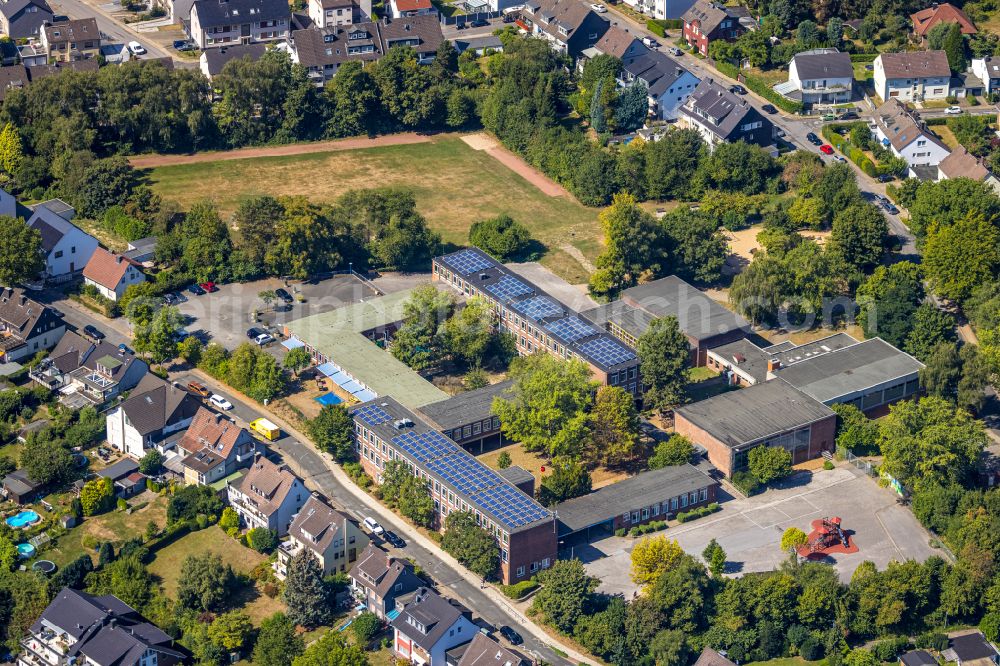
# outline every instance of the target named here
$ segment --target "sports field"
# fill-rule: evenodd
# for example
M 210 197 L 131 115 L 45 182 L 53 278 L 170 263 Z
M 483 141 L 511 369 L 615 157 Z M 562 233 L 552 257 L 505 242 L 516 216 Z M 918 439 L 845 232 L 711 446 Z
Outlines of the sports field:
M 153 189 L 166 199 L 176 201 L 185 207 L 203 199 L 213 200 L 224 214 L 234 211 L 241 197 L 257 194 L 304 195 L 316 201 L 330 201 L 349 189 L 389 186 L 413 190 L 419 210 L 448 243 L 467 243 L 469 225 L 477 220 L 505 213 L 529 227 L 534 238 L 548 247 L 542 263 L 573 283 L 585 282 L 588 273 L 581 263 L 559 247 L 574 246 L 591 262 L 600 253 L 598 210 L 585 207 L 570 196 L 550 196 L 483 150 L 474 150 L 456 134 L 441 134 L 421 143 L 304 154 L 223 160 L 154 167 L 145 172 Z

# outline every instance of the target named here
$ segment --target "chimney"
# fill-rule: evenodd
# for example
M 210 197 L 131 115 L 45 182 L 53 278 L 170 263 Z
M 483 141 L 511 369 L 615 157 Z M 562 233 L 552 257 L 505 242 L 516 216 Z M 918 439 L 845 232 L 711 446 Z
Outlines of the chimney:
M 773 372 L 780 368 L 781 364 L 780 360 L 772 358 L 768 360 L 768 372 Z

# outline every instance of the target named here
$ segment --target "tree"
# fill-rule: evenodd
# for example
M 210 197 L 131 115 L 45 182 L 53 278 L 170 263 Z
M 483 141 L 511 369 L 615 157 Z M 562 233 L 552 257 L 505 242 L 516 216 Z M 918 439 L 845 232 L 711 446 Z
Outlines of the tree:
M 750 451 L 748 458 L 750 473 L 754 475 L 760 483 L 765 484 L 788 476 L 791 472 L 792 455 L 782 447 L 764 445 L 756 447 Z
M 912 327 L 913 315 L 924 296 L 920 266 L 911 262 L 899 262 L 890 266 L 879 266 L 857 289 L 857 300 L 860 306 L 859 323 L 864 330 L 866 338 L 880 337 L 897 347 L 902 347 Z
M 623 289 L 636 285 L 641 275 L 648 271 L 658 275 L 667 256 L 665 232 L 652 216 L 640 206 L 635 197 L 630 194 L 616 194 L 611 205 L 600 213 L 599 219 L 605 238 L 605 250 L 597 259 L 597 268 L 590 280 L 590 290 L 594 293 L 611 297 Z
M 719 279 L 728 253 L 728 242 L 719 229 L 719 220 L 716 216 L 681 208 L 663 217 L 661 222 L 670 250 L 670 268 L 673 273 L 683 279 L 702 284 L 712 283 Z
M 910 227 L 920 244 L 924 241 L 933 227 L 944 228 L 962 220 L 981 215 L 986 221 L 993 222 L 1000 219 L 1000 199 L 986 183 L 965 178 L 957 178 L 934 182 L 919 183 L 912 203 L 907 206 L 910 213 Z
M 836 404 L 831 407 L 838 415 L 836 442 L 837 447 L 846 449 L 858 455 L 862 455 L 874 449 L 879 433 L 879 427 L 876 422 L 867 418 L 855 405 L 845 404 Z
M 0 571 L 5 572 L 13 571 L 20 558 L 19 552 L 16 546 L 11 539 L 4 535 L 0 535 Z
M 938 295 L 952 300 L 963 301 L 971 295 L 974 288 L 992 279 L 1000 266 L 1000 232 L 997 227 L 978 214 L 972 214 L 948 226 L 936 226 L 931 228 L 925 244 L 923 265 L 932 290 Z
M 973 413 L 978 413 L 983 409 L 986 399 L 985 390 L 990 383 L 990 372 L 987 361 L 977 345 L 964 345 L 960 351 L 960 358 L 962 366 L 962 376 L 958 383 L 956 401 L 958 406 L 967 409 Z
M 364 611 L 355 618 L 351 624 L 351 629 L 359 645 L 363 647 L 367 645 L 378 633 L 381 629 L 381 622 L 375 614 L 369 611 Z
M 676 564 L 683 552 L 676 540 L 669 540 L 664 534 L 642 539 L 634 546 L 631 553 L 631 577 L 634 582 L 645 587 L 649 585 Z
M 0 168 L 9 179 L 16 178 L 19 173 L 24 158 L 23 147 L 20 135 L 12 123 L 7 122 L 0 133 Z M 7 281 L 3 284 L 10 284 Z
M 614 105 L 614 116 L 616 123 L 616 129 L 622 132 L 631 132 L 638 129 L 642 126 L 649 115 L 648 89 L 641 80 L 636 82 L 620 91 Z
M 392 354 L 415 370 L 427 369 L 438 362 L 443 355 L 442 334 L 443 324 L 451 317 L 455 307 L 454 298 L 449 294 L 428 285 L 414 290 L 411 296 L 404 305 L 402 325 L 397 332 L 391 348 Z
M 350 415 L 342 404 L 323 406 L 316 417 L 308 422 L 307 427 L 309 434 L 315 442 L 318 448 L 331 454 L 336 459 L 341 462 L 352 460 L 355 456 L 353 437 L 353 421 Z
M 590 492 L 592 487 L 591 475 L 582 464 L 568 459 L 557 459 L 552 466 L 552 473 L 542 478 L 539 490 L 539 500 L 543 505 L 550 506 L 566 500 L 584 495 Z
M 221 529 L 228 534 L 232 535 L 239 530 L 240 521 L 239 514 L 231 507 L 225 507 L 222 512 L 218 524 Z
M 444 325 L 444 346 L 448 353 L 468 364 L 478 366 L 482 364 L 494 338 L 494 315 L 491 304 L 483 298 L 473 297 L 466 302 L 465 306 L 447 320 Z
M 0 285 L 13 286 L 35 280 L 45 267 L 41 235 L 37 229 L 28 226 L 23 219 L 0 215 L 0 235 L 4 240 L 0 249 Z
M 520 256 L 530 244 L 531 238 L 529 230 L 522 224 L 513 220 L 509 215 L 503 214 L 496 217 L 474 222 L 471 226 L 469 232 L 469 243 L 483 250 L 501 262 L 511 261 Z
M 640 362 L 640 371 L 644 385 L 648 387 L 643 402 L 650 407 L 664 409 L 680 403 L 683 399 L 684 387 L 688 379 L 688 368 L 690 361 L 689 345 L 686 337 L 680 329 L 678 320 L 673 315 L 653 320 L 638 340 L 637 351 Z
M 158 474 L 164 461 L 164 456 L 155 449 L 151 449 L 139 460 L 139 470 L 143 475 L 152 476 Z
M 291 662 L 291 666 L 368 666 L 369 662 L 362 648 L 356 645 L 348 645 L 342 633 L 331 631 L 326 633 L 318 640 L 305 649 L 302 654 L 294 658 Z
M 445 520 L 445 530 L 441 543 L 442 548 L 457 559 L 461 564 L 477 575 L 485 579 L 495 574 L 500 564 L 499 548 L 493 536 L 477 524 L 475 514 L 467 511 L 449 513 Z
M 272 303 L 277 300 L 277 296 L 274 290 L 263 290 L 258 293 L 258 297 L 264 302 L 265 308 L 269 308 Z
M 217 616 L 212 622 L 208 629 L 208 636 L 215 643 L 229 652 L 239 651 L 245 646 L 253 632 L 254 628 L 249 616 L 245 613 L 240 611 L 231 611 Z
M 668 466 L 684 465 L 689 462 L 694 452 L 694 446 L 685 436 L 675 433 L 667 440 L 658 443 L 648 463 L 650 469 L 658 469 Z
M 100 595 L 112 594 L 127 604 L 133 607 L 143 607 L 148 603 L 153 593 L 153 578 L 142 563 L 139 555 L 133 554 L 118 558 L 113 562 L 103 565 L 99 570 L 92 573 L 88 576 L 88 591 Z
M 541 571 L 538 575 L 538 581 L 543 585 L 533 598 L 532 609 L 541 614 L 543 621 L 554 626 L 563 632 L 569 633 L 584 614 L 599 581 L 587 574 L 581 561 L 577 559 L 558 560 L 548 569 Z
M 80 499 L 84 516 L 92 516 L 109 510 L 114 499 L 114 485 L 110 478 L 104 477 L 99 477 L 85 483 L 80 492 Z
M 84 553 L 60 570 L 53 579 L 55 585 L 61 588 L 65 586 L 75 589 L 83 589 L 86 577 L 94 568 L 90 554 Z
M 260 527 L 256 527 L 249 530 L 246 535 L 248 545 L 254 550 L 261 553 L 267 553 L 273 550 L 277 545 L 277 535 L 275 531 L 267 528 Z
M 178 356 L 193 366 L 197 366 L 201 359 L 201 355 L 203 350 L 203 345 L 197 337 L 193 336 L 186 336 L 178 345 L 177 351 Z
M 579 359 L 562 360 L 541 352 L 529 356 L 518 358 L 511 363 L 509 377 L 513 383 L 510 389 L 494 399 L 492 406 L 493 413 L 499 417 L 504 435 L 511 440 L 521 442 L 527 451 L 543 451 L 551 457 L 559 455 L 577 455 L 586 429 L 587 419 L 586 410 L 591 401 L 591 393 L 595 388 L 589 368 Z
M 605 81 L 602 79 L 597 81 L 596 85 L 593 91 L 589 115 L 591 127 L 598 133 L 603 133 L 608 130 L 607 111 L 604 96 Z
M 808 544 L 808 537 L 802 530 L 796 527 L 789 527 L 783 533 L 781 540 L 781 549 L 793 555 L 799 548 Z
M 843 27 L 844 23 L 842 19 L 838 17 L 832 17 L 827 22 L 826 29 L 827 43 L 834 47 L 839 47 L 843 37 Z
M 947 26 L 940 37 L 940 46 L 931 48 L 944 50 L 947 56 L 949 66 L 953 71 L 960 72 L 964 72 L 966 68 L 967 64 L 965 53 L 965 41 L 959 24 L 954 22 L 943 23 Z M 929 32 L 929 38 L 934 31 L 935 25 Z M 937 42 L 938 36 L 934 35 Z
M 509 468 L 512 464 L 512 460 L 510 454 L 505 451 L 500 453 L 497 459 L 497 467 L 500 469 L 505 469 Z
M 20 463 L 27 473 L 30 479 L 42 484 L 58 485 L 67 481 L 72 477 L 74 466 L 73 458 L 67 449 L 58 440 L 45 437 L 29 437 L 22 453 Z
M 620 466 L 635 458 L 639 449 L 639 419 L 633 396 L 619 386 L 603 386 L 598 389 L 594 404 L 589 415 L 589 437 L 587 459 L 610 466 Z
M 182 563 L 177 589 L 177 601 L 182 607 L 196 611 L 218 611 L 228 602 L 235 582 L 235 575 L 230 565 L 224 564 L 218 554 L 206 553 L 202 555 L 188 555 Z
M 953 340 L 955 336 L 955 319 L 929 301 L 920 305 L 913 314 L 913 326 L 904 344 L 904 350 L 923 362 L 927 360 L 938 345 Z
M 276 223 L 284 215 L 284 208 L 275 197 L 265 195 L 242 198 L 232 217 L 233 226 L 239 231 L 239 241 L 237 246 L 249 262 L 262 266 L 266 254 L 276 239 Z
M 877 265 L 885 252 L 888 236 L 888 222 L 881 210 L 868 203 L 858 203 L 835 213 L 832 228 L 831 239 L 833 247 L 839 252 L 846 262 L 859 270 L 866 271 Z
M 708 554 L 706 562 L 713 577 L 717 578 L 721 577 L 725 570 L 727 558 L 725 551 L 716 542 L 713 549 L 704 551 Z
M 183 325 L 183 317 L 178 309 L 172 306 L 166 306 L 160 308 L 153 316 L 152 320 L 146 325 L 138 321 L 131 321 L 133 329 L 135 347 L 137 352 L 148 355 L 154 363 L 159 364 L 176 357 L 178 353 L 177 333 Z
M 304 641 L 295 631 L 295 626 L 284 613 L 279 612 L 263 620 L 254 647 L 252 661 L 257 666 L 285 666 L 304 652 L 305 648 Z
M 401 513 L 418 525 L 425 527 L 430 527 L 434 524 L 436 513 L 434 502 L 431 496 L 429 485 L 426 480 L 409 475 L 401 485 L 398 498 L 398 506 Z
M 683 631 L 675 630 L 662 630 L 655 635 L 649 645 L 649 651 L 657 666 L 682 666 L 690 662 L 692 654 Z
M 298 347 L 289 351 L 285 356 L 283 362 L 283 366 L 297 375 L 299 371 L 309 366 L 311 362 L 311 357 L 308 351 L 303 347 Z
M 283 599 L 287 606 L 287 615 L 291 622 L 309 629 L 328 623 L 332 617 L 333 609 L 329 601 L 329 593 L 324 583 L 322 570 L 317 560 L 308 549 L 303 549 L 291 559 L 286 577 Z

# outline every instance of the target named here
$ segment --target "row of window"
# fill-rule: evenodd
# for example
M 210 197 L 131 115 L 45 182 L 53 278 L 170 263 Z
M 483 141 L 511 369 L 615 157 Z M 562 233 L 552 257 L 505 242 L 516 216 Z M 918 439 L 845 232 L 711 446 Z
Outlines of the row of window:
M 500 424 L 499 417 L 494 417 L 482 420 L 481 422 L 477 422 L 470 425 L 466 425 L 461 428 L 457 428 L 450 432 L 451 438 L 457 442 L 484 433 L 490 433 L 500 430 Z
M 540 569 L 546 569 L 550 567 L 551 563 L 550 558 L 545 558 L 540 562 L 532 562 L 529 567 L 531 575 L 535 574 Z M 516 568 L 516 577 L 520 578 L 525 576 L 526 570 L 526 566 L 522 565 Z
M 622 523 L 638 523 L 660 515 L 676 511 L 708 500 L 708 489 L 704 488 L 699 490 L 673 497 L 660 503 L 647 507 L 622 514 Z

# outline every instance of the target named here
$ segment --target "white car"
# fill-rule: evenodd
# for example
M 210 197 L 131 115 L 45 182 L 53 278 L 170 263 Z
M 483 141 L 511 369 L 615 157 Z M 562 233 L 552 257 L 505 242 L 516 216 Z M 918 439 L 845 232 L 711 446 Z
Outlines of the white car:
M 130 41 L 127 46 L 128 49 L 131 54 L 136 56 L 141 55 L 145 55 L 148 51 L 137 41 Z
M 376 521 L 370 517 L 365 517 L 363 521 L 365 526 L 372 534 L 377 535 L 382 535 L 384 531 L 383 527 Z
M 642 38 L 642 43 L 649 48 L 656 48 L 660 45 L 656 40 L 651 37 L 646 36 Z
M 210 403 L 221 410 L 226 411 L 233 409 L 232 403 L 222 396 L 218 394 L 212 394 L 209 400 Z
M 945 113 L 951 115 L 958 115 L 962 113 L 962 109 L 958 106 L 950 106 L 945 109 Z
M 599 3 L 595 3 L 590 5 L 591 9 L 596 13 L 605 13 L 608 11 L 606 5 Z
M 254 341 L 257 345 L 262 347 L 275 341 L 273 337 L 266 333 L 262 333 L 254 338 Z

